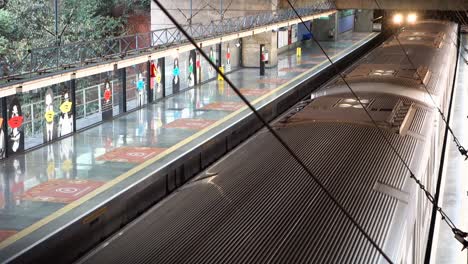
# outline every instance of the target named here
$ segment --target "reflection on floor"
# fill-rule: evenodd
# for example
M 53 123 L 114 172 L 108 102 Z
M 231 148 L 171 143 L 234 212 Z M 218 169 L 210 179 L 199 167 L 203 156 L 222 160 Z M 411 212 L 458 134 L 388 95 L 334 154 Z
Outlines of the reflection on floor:
M 4 240 L 41 219 L 55 212 L 67 204 L 78 200 L 110 181 L 173 147 L 192 136 L 196 133 L 244 106 L 236 94 L 223 82 L 213 81 L 168 98 L 164 100 L 79 133 L 73 136 L 16 157 L 0 162 L 0 241 Z M 325 61 L 318 48 L 309 42 L 302 46 L 302 58 L 296 58 L 295 48 L 278 56 L 278 67 L 267 69 L 266 76 L 259 77 L 259 69 L 242 69 L 228 75 L 238 87 L 245 87 L 240 91 L 251 101 L 261 98 L 318 63 Z M 367 40 L 374 35 L 367 33 L 354 33 L 336 42 L 323 43 L 325 47 L 336 52 L 344 50 L 359 41 Z

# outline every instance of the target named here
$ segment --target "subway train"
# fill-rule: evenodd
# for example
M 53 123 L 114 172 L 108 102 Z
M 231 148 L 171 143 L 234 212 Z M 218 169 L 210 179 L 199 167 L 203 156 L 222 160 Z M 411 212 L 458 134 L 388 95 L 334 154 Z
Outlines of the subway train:
M 273 122 L 273 127 L 346 210 L 395 263 L 423 263 L 428 237 L 432 206 L 409 175 L 408 171 L 383 138 L 380 130 L 431 193 L 435 193 L 446 128 L 437 110 L 436 105 L 447 115 L 450 103 L 457 60 L 457 24 L 448 22 L 426 20 L 407 27 L 397 34 L 411 61 L 407 59 L 396 39 L 392 37 L 346 69 L 342 74 L 375 121 L 371 121 L 343 81 L 337 77 L 333 78 L 311 95 L 310 99 L 304 100 Z M 156 205 L 143 216 L 80 261 L 86 263 L 387 263 L 378 252 L 273 137 L 265 128 L 257 133 L 209 168 Z

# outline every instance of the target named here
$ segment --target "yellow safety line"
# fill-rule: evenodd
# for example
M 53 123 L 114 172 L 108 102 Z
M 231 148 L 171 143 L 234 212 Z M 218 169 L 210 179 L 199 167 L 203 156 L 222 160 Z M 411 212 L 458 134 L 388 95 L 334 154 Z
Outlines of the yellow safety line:
M 166 156 L 195 139 L 201 136 L 212 129 L 222 124 L 248 108 L 247 106 L 243 106 L 243 107 L 216 122 L 193 135 L 183 140 L 156 156 L 146 161 L 124 173 L 91 192 L 79 199 L 65 206 L 44 218 L 36 222 L 0 243 L 0 250 L 12 244 L 18 240 L 30 234 L 45 225 L 75 208 L 81 205 L 95 196 L 105 191 L 133 175 L 144 169 L 158 160 Z M 295 77 L 289 81 L 251 102 L 254 106 L 262 100 L 295 81 L 310 73 L 319 67 L 328 62 L 328 60 L 326 60 L 315 66 L 309 70 Z M 374 33 L 364 39 L 358 42 L 349 48 L 331 57 L 332 59 L 338 56 L 370 38 Z

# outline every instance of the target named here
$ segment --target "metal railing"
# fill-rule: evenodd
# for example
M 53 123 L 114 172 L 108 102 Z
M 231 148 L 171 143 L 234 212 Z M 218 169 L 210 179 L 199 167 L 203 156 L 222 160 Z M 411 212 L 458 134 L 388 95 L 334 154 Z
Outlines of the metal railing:
M 22 60 L 13 62 L 0 62 L 0 87 L 6 82 L 21 79 L 31 78 L 39 75 L 62 71 L 68 69 L 90 65 L 105 61 L 137 55 L 146 52 L 164 49 L 186 43 L 186 38 L 174 27 L 138 34 L 109 38 L 98 40 L 71 43 L 58 46 L 39 48 L 28 50 Z M 295 13 L 291 9 L 262 13 L 248 16 L 212 21 L 208 24 L 191 24 L 183 27 L 197 40 L 209 38 L 250 29 L 257 27 L 289 20 L 297 18 Z M 328 11 L 335 9 L 334 2 L 327 0 L 309 7 L 296 9 L 301 16 L 306 16 Z

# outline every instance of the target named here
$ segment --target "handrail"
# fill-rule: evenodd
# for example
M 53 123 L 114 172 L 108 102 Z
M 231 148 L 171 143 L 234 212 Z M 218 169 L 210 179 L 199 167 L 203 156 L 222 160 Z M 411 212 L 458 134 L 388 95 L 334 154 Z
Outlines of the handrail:
M 34 77 L 34 76 L 97 63 L 111 59 L 122 58 L 128 55 L 136 55 L 144 51 L 166 48 L 178 44 L 188 42 L 176 28 L 172 27 L 148 32 L 97 40 L 76 42 L 55 46 L 36 48 L 28 51 L 22 60 L 11 62 L 0 62 L 0 83 L 15 80 Z M 213 21 L 206 25 L 198 24 L 187 25 L 183 27 L 196 39 L 205 39 L 221 35 L 250 29 L 256 27 L 266 25 L 296 18 L 291 9 L 253 15 Z M 329 0 L 307 7 L 298 9 L 299 14 L 303 16 L 315 14 L 335 9 L 334 3 Z

